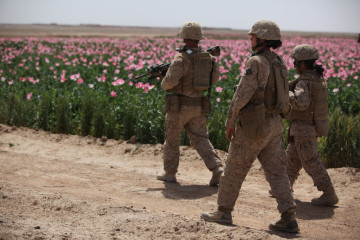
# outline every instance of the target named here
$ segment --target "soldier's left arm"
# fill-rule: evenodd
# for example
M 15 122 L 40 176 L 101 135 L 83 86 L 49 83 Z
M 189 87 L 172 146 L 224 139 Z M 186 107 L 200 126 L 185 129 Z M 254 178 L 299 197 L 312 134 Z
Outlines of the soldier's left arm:
M 296 85 L 294 91 L 292 92 L 291 90 L 289 93 L 290 100 L 290 104 L 291 108 L 297 111 L 303 111 L 307 109 L 310 105 L 311 99 L 309 86 L 308 81 L 302 81 L 300 80 Z

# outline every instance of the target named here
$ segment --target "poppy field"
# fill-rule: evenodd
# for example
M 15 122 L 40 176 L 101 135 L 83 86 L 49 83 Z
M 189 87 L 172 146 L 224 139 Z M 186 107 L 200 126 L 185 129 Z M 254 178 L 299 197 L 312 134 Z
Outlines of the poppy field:
M 184 45 L 178 38 L 144 38 L 126 40 L 103 38 L 0 38 L 0 123 L 17 126 L 21 126 L 59 133 L 99 137 L 105 136 L 114 139 L 129 139 L 134 135 L 139 143 L 164 143 L 165 114 L 163 110 L 165 92 L 160 87 L 161 79 L 134 78 L 146 72 L 146 68 L 155 64 L 171 62 L 176 53 L 175 49 Z M 328 137 L 319 140 L 319 148 L 328 166 L 350 165 L 360 167 L 359 153 L 360 143 L 360 65 L 360 44 L 353 38 L 284 36 L 282 47 L 276 51 L 284 60 L 289 70 L 291 81 L 297 77 L 290 54 L 293 47 L 305 43 L 314 45 L 321 55 L 318 64 L 322 64 L 325 69 L 325 76 L 327 80 L 330 123 L 330 132 Z M 200 42 L 203 49 L 219 45 L 221 49 L 221 55 L 217 57 L 221 80 L 212 89 L 212 101 L 213 109 L 208 118 L 208 129 L 210 139 L 216 149 L 227 150 L 229 144 L 225 136 L 225 124 L 228 107 L 233 95 L 233 88 L 238 82 L 243 73 L 246 61 L 251 52 L 250 41 L 242 39 L 206 39 Z M 337 154 L 344 159 L 340 164 L 331 160 Z M 186 134 L 181 135 L 181 144 L 189 144 Z

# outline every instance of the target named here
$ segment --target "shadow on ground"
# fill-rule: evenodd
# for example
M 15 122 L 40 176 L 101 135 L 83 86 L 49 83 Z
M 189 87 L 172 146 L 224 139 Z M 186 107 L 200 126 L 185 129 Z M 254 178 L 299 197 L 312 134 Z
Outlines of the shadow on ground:
M 298 200 L 296 200 L 297 207 L 296 212 L 297 218 L 300 219 L 305 220 L 324 219 L 328 219 L 333 217 L 334 213 L 334 210 L 338 207 L 316 206 L 313 205 L 309 202 L 305 202 Z
M 162 188 L 148 188 L 147 191 L 162 191 L 163 196 L 170 199 L 197 199 L 205 197 L 210 196 L 217 193 L 218 192 L 218 188 L 216 187 L 212 187 L 208 185 L 182 185 L 179 183 L 164 182 L 164 187 Z

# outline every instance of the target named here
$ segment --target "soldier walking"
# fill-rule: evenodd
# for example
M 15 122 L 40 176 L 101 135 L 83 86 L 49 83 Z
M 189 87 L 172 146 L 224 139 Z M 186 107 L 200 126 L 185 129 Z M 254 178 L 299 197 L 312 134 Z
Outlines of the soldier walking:
M 301 75 L 297 79 L 291 82 L 289 89 L 291 111 L 287 118 L 291 123 L 289 130 L 287 151 L 288 159 L 286 167 L 290 182 L 292 187 L 297 178 L 302 167 L 312 177 L 314 184 L 323 193 L 320 198 L 315 198 L 310 202 L 314 205 L 321 205 L 332 206 L 338 203 L 338 198 L 335 192 L 334 186 L 324 166 L 321 162 L 317 146 L 317 137 L 326 136 L 328 132 L 328 116 L 327 87 L 323 75 L 324 69 L 322 65 L 318 65 L 314 62 L 319 58 L 319 54 L 316 48 L 310 45 L 304 44 L 295 47 L 292 51 L 291 55 L 294 60 L 294 65 L 297 72 Z
M 285 168 L 286 156 L 282 138 L 284 126 L 280 114 L 288 110 L 288 88 L 282 89 L 280 88 L 288 83 L 288 74 L 286 66 L 280 57 L 269 49 L 278 49 L 282 44 L 280 30 L 276 23 L 267 20 L 263 20 L 255 23 L 249 32 L 253 53 L 246 63 L 245 72 L 238 85 L 228 111 L 226 126 L 226 134 L 229 141 L 231 141 L 225 165 L 224 173 L 220 180 L 218 196 L 218 207 L 216 211 L 209 213 L 205 212 L 200 215 L 206 221 L 228 224 L 232 224 L 232 213 L 243 182 L 253 162 L 258 158 L 264 170 L 272 190 L 275 194 L 278 205 L 278 209 L 281 214 L 281 219 L 275 223 L 269 225 L 269 229 L 291 232 L 298 232 L 299 228 L 295 216 L 296 205 L 291 191 L 290 184 Z
M 164 153 L 163 157 L 164 165 L 164 174 L 157 176 L 158 180 L 173 182 L 177 182 L 176 175 L 179 164 L 179 138 L 182 131 L 184 129 L 199 154 L 204 161 L 207 168 L 213 173 L 209 185 L 214 186 L 218 185 L 223 170 L 221 161 L 209 140 L 206 126 L 207 116 L 211 111 L 210 100 L 208 96 L 204 96 L 204 92 L 210 88 L 211 84 L 216 84 L 219 80 L 219 76 L 218 67 L 214 57 L 206 51 L 199 47 L 199 43 L 203 36 L 202 29 L 199 23 L 193 22 L 187 22 L 183 25 L 180 36 L 184 41 L 185 47 L 175 57 L 161 83 L 162 88 L 169 93 L 165 98 L 165 113 L 166 111 L 165 134 L 166 140 L 164 146 Z

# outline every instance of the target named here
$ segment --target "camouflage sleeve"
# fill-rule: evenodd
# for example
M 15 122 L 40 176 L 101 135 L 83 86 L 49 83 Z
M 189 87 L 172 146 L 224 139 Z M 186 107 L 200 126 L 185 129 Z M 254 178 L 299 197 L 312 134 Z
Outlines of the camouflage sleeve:
M 240 110 L 247 104 L 254 94 L 258 87 L 258 82 L 259 64 L 257 58 L 251 57 L 247 62 L 245 68 L 245 74 L 241 79 L 236 90 L 230 105 L 227 116 L 226 127 L 229 128 L 235 127 L 236 121 L 238 119 Z
M 184 58 L 180 55 L 182 54 L 177 54 L 179 55 L 176 55 L 167 72 L 161 83 L 161 86 L 165 91 L 173 88 L 179 84 L 179 80 L 184 76 L 185 70 L 185 66 Z
M 212 84 L 214 84 L 218 82 L 219 80 L 219 74 L 218 65 L 215 58 L 216 57 L 212 57 L 213 63 L 213 68 L 211 78 Z
M 311 101 L 310 93 L 308 83 L 307 81 L 302 81 L 300 80 L 296 85 L 294 90 L 292 93 L 291 91 L 289 92 L 290 102 L 291 108 L 298 111 L 302 111 L 306 110 L 309 106 Z

